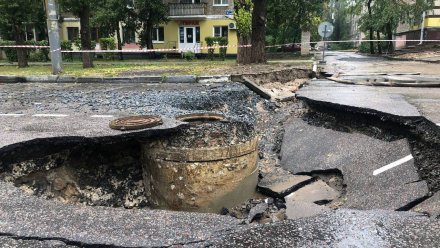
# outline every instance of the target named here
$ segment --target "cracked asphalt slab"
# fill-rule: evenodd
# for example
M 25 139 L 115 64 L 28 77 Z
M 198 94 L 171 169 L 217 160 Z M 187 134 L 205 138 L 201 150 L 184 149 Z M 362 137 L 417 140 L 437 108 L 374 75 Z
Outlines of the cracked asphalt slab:
M 65 243 L 79 246 L 86 245 L 95 245 L 125 247 L 142 247 L 169 246 L 203 241 L 223 231 L 234 228 L 239 224 L 238 220 L 231 217 L 209 214 L 178 212 L 154 210 L 131 210 L 118 208 L 96 207 L 72 205 L 68 205 L 27 195 L 11 184 L 0 182 L 0 236 L 8 236 L 16 239 L 33 240 L 48 240 L 61 241 Z
M 326 99 L 327 102 L 362 107 L 397 115 L 406 116 L 417 113 L 411 111 L 408 107 L 409 104 L 416 108 L 420 115 L 436 124 L 440 124 L 440 91 L 440 87 L 386 87 L 372 86 L 346 85 L 325 80 L 311 81 L 310 95 L 307 91 L 305 97 Z M 356 75 L 363 75 L 363 76 L 383 74 L 409 74 L 413 73 L 418 74 L 422 77 L 425 75 L 430 78 L 440 78 L 440 73 L 438 70 L 438 65 L 429 63 L 419 62 L 391 61 L 384 58 L 368 56 L 349 52 L 329 52 L 330 56 L 326 58 L 327 63 L 322 70 L 331 74 L 341 74 L 341 76 Z M 357 103 L 350 98 L 354 96 L 359 92 L 364 92 L 367 91 L 366 95 L 358 95 L 360 103 Z M 397 97 L 394 105 L 387 99 Z M 378 97 L 385 97 L 385 102 L 377 101 Z M 371 96 L 372 104 L 367 102 Z M 391 103 L 390 108 L 386 107 L 388 103 Z M 302 90 L 298 93 L 301 97 Z M 327 98 L 324 93 L 329 93 Z M 319 89 L 320 85 L 324 88 Z M 344 98 L 349 98 L 348 100 L 344 100 Z M 321 95 L 317 95 L 319 91 Z
M 43 139 L 62 137 L 94 138 L 105 137 L 113 137 L 117 136 L 147 138 L 151 136 L 175 131 L 186 126 L 186 124 L 170 118 L 162 118 L 163 124 L 155 127 L 144 130 L 128 131 L 123 132 L 115 130 L 109 128 L 109 121 L 118 117 L 106 118 L 91 118 L 88 116 L 75 115 L 77 116 L 59 117 L 11 117 L 0 117 L 2 138 L 0 140 L 0 150 L 4 147 L 11 145 L 36 139 Z
M 369 211 L 344 210 L 332 211 L 316 217 L 265 225 L 241 225 L 237 219 L 219 215 L 151 210 L 134 210 L 76 205 L 67 205 L 27 195 L 11 184 L 0 182 L 0 243 L 5 247 L 69 247 L 98 247 L 102 246 L 117 247 L 178 247 L 182 246 L 195 247 L 308 247 L 313 246 L 332 247 L 336 246 L 345 247 L 421 247 L 435 244 L 439 239 L 439 221 L 411 213 L 377 210 Z M 73 85 L 55 84 L 0 84 L 0 114 L 19 114 L 25 116 L 15 117 L 0 117 L 0 124 L 7 126 L 9 131 L 2 130 L 0 140 L 4 140 L 0 152 L 13 143 L 45 137 L 62 138 L 66 135 L 96 139 L 119 134 L 119 136 L 129 135 L 108 129 L 100 130 L 108 126 L 109 119 L 93 119 L 90 115 L 105 115 L 122 116 L 142 114 L 158 114 L 170 120 L 170 127 L 178 127 L 179 123 L 172 121 L 176 115 L 207 111 L 225 114 L 229 117 L 252 123 L 256 123 L 255 105 L 261 99 L 242 85 L 233 83 L 221 84 L 202 84 L 77 84 Z M 367 140 L 372 144 L 379 144 L 388 149 L 399 148 L 392 154 L 407 156 L 408 146 L 404 140 L 398 140 L 390 146 L 356 135 L 356 139 Z M 413 170 L 413 164 L 409 162 L 395 169 L 407 168 L 400 175 L 412 180 L 418 180 Z M 68 117 L 54 118 L 31 117 L 35 114 L 66 114 Z M 424 181 L 408 186 L 411 192 L 414 186 L 424 189 Z M 68 125 L 72 124 L 87 123 L 75 129 L 76 125 Z M 361 157 L 368 151 L 363 151 L 357 154 Z M 416 196 L 405 194 L 409 199 Z M 393 180 L 394 176 L 383 174 Z M 363 202 L 353 202 L 354 206 Z M 399 183 L 398 192 L 402 188 Z M 406 203 L 406 197 L 401 202 Z M 360 173 L 367 172 L 360 169 Z M 15 135 L 19 138 L 10 138 Z
M 342 209 L 310 218 L 294 220 L 288 220 L 284 222 L 259 226 L 221 236 L 203 244 L 212 247 L 385 247 L 435 247 L 440 237 L 440 222 L 430 219 L 422 215 L 408 212 L 395 212 L 380 210 L 363 211 Z M 198 246 L 188 246 L 191 247 L 200 247 Z
M 349 106 L 355 108 L 360 112 L 373 113 L 385 113 L 393 116 L 406 117 L 419 117 L 421 116 L 417 108 L 406 101 L 404 97 L 398 94 L 392 94 L 378 91 L 373 88 L 374 87 L 353 85 L 345 85 L 327 80 L 311 80 L 306 87 L 302 88 L 297 94 L 298 99 L 304 99 L 307 101 L 311 101 L 342 106 Z
M 377 139 L 355 132 L 343 132 L 312 125 L 302 119 L 291 119 L 285 125 L 285 134 L 281 154 L 281 164 L 283 168 L 293 173 L 304 173 L 337 169 L 341 171 L 344 177 L 344 182 L 347 186 L 347 193 L 344 208 L 367 209 L 380 209 L 395 210 L 405 206 L 410 203 L 429 194 L 429 190 L 425 181 L 420 180 L 413 159 L 376 176 L 372 174 L 377 169 L 410 155 L 411 151 L 407 140 L 403 139 L 390 142 Z

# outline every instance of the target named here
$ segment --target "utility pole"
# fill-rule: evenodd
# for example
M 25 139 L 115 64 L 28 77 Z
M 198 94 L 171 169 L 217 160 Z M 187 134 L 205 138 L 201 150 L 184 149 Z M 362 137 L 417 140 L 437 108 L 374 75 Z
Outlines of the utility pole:
M 422 17 L 421 31 L 420 36 L 420 41 L 419 45 L 422 45 L 424 41 L 424 35 L 425 23 L 426 15 L 426 11 L 424 11 Z
M 47 18 L 48 32 L 50 47 L 50 53 L 52 65 L 52 74 L 56 75 L 60 74 L 63 70 L 61 49 L 59 32 L 58 17 L 59 17 L 58 12 L 58 7 L 55 0 L 47 0 Z

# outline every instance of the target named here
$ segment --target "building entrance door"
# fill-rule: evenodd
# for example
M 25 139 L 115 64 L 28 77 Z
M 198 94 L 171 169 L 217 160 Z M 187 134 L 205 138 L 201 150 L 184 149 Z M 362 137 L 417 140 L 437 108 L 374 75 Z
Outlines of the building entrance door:
M 188 51 L 192 51 L 195 53 L 200 53 L 200 28 L 199 26 L 193 27 L 195 26 L 181 26 L 179 29 L 179 48 L 185 50 L 182 52 Z

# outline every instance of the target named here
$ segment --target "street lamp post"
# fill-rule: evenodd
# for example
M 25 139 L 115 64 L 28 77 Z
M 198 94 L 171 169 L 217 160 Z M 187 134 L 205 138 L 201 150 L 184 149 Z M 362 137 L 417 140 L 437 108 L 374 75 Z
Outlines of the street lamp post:
M 61 73 L 63 69 L 62 64 L 62 56 L 61 49 L 59 32 L 58 17 L 58 8 L 55 0 L 47 0 L 47 18 L 48 32 L 50 48 L 50 52 L 52 67 L 52 72 L 55 76 Z

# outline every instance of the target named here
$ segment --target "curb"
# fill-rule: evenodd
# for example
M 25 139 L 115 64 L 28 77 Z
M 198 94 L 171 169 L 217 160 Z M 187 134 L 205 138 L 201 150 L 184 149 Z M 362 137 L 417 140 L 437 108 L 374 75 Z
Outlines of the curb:
M 435 64 L 440 64 L 440 60 L 435 61 L 419 59 L 403 58 L 397 58 L 390 56 L 382 56 L 385 58 L 389 60 L 396 61 L 402 61 L 419 62 Z
M 162 83 L 226 83 L 231 81 L 231 76 L 227 75 L 205 76 L 186 75 L 180 76 L 144 76 L 122 77 L 84 77 L 62 76 L 51 75 L 45 76 L 4 76 L 0 75 L 0 83 L 47 83 L 110 83 L 108 84 L 117 83 L 155 83 L 153 84 Z

